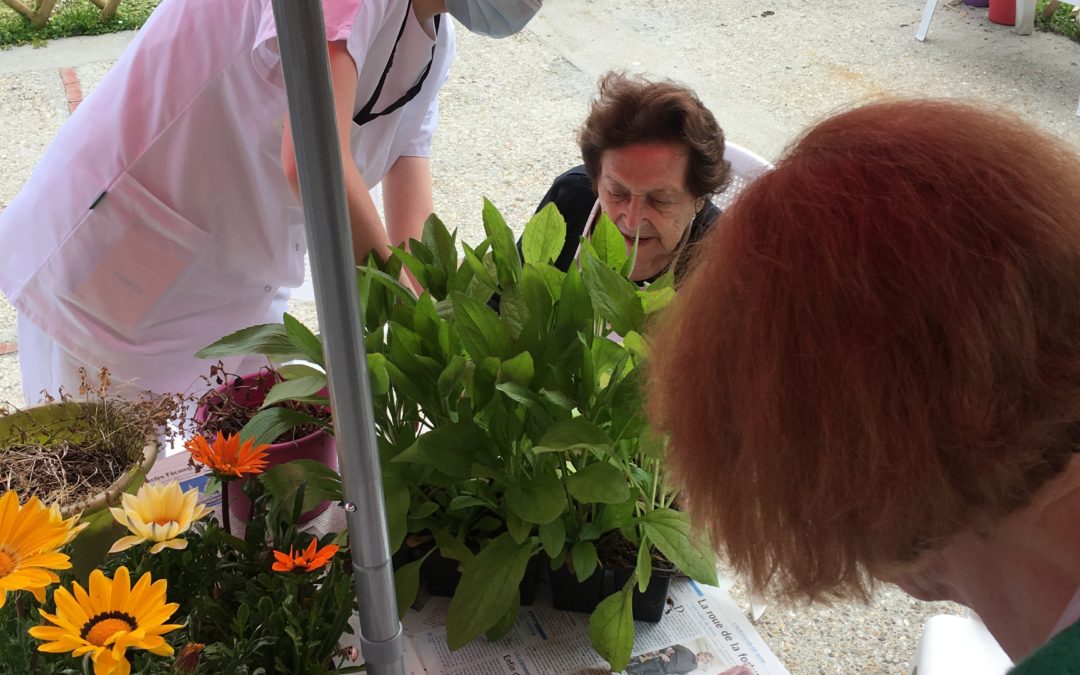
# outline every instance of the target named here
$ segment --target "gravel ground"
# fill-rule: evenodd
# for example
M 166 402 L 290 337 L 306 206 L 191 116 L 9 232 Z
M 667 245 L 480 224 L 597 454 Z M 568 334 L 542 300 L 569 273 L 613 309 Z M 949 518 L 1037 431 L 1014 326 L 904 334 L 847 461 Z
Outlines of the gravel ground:
M 1080 90 L 1080 46 L 1053 34 L 1022 36 L 987 21 L 986 10 L 950 3 L 939 8 L 926 43 L 913 40 L 922 1 L 854 4 L 837 0 L 732 3 L 703 0 L 549 0 L 527 32 L 502 41 L 485 40 L 459 30 L 459 56 L 441 98 L 441 126 L 435 142 L 433 165 L 436 211 L 467 242 L 482 240 L 481 197 L 492 199 L 515 229 L 521 229 L 553 177 L 578 161 L 573 138 L 599 74 L 614 67 L 680 80 L 694 87 L 718 116 L 730 139 L 772 159 L 808 124 L 834 110 L 885 95 L 957 96 L 1003 107 L 1080 147 L 1080 120 L 1074 115 Z M 894 588 L 882 588 L 868 606 L 843 603 L 821 608 L 774 603 L 756 625 L 771 648 L 795 674 L 854 673 L 907 673 L 924 620 L 937 613 L 960 611 L 954 604 L 916 602 Z M 20 48 L 0 53 L 0 209 L 14 196 L 67 113 L 57 67 L 75 66 L 88 93 L 108 69 L 130 35 L 56 41 L 43 49 Z M 2 348 L 14 341 L 14 311 L 0 299 L 0 399 L 19 404 L 17 354 Z M 309 325 L 317 325 L 313 302 L 293 300 L 291 310 Z M 745 604 L 744 589 L 737 585 L 732 594 Z

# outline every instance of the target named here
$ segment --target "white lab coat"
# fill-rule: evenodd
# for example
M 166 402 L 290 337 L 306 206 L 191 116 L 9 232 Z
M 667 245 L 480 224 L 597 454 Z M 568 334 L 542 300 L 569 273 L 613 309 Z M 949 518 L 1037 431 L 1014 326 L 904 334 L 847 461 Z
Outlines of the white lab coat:
M 286 104 L 270 0 L 164 0 L 111 71 L 61 130 L 21 193 L 0 216 L 0 288 L 25 318 L 81 363 L 107 365 L 116 377 L 154 391 L 185 391 L 207 373 L 210 363 L 194 359 L 194 352 L 219 337 L 248 325 L 280 320 L 287 288 L 301 285 L 306 245 L 302 211 L 281 172 L 279 154 Z M 432 68 L 420 92 L 400 110 L 353 129 L 351 143 L 356 163 L 369 187 L 377 184 L 400 156 L 428 156 L 438 112 L 436 94 L 446 78 L 455 49 L 452 22 L 443 18 L 432 58 L 432 25 L 420 26 L 404 0 L 324 0 L 328 40 L 345 40 L 358 68 L 357 109 L 366 103 L 382 73 L 407 11 L 409 16 L 376 110 L 382 110 L 408 90 L 431 59 Z

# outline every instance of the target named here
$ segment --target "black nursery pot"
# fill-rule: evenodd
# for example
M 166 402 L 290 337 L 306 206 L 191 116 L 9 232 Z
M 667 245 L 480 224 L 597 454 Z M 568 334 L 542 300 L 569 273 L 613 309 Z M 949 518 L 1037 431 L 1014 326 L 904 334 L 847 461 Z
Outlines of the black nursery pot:
M 550 582 L 553 604 L 556 609 L 589 614 L 593 611 L 600 600 L 603 585 L 604 571 L 598 567 L 589 578 L 580 582 L 566 564 L 557 569 L 550 572 Z
M 439 551 L 435 549 L 425 560 L 421 567 L 421 579 L 430 594 L 435 596 L 452 597 L 461 579 L 461 574 L 458 569 L 459 561 L 443 557 Z
M 519 587 L 520 604 L 523 606 L 528 606 L 534 603 L 537 591 L 539 585 L 541 566 L 543 562 L 546 558 L 540 555 L 536 555 L 531 558 Z
M 632 600 L 632 608 L 634 620 L 656 623 L 662 619 L 666 611 L 668 594 L 670 589 L 671 575 L 654 570 L 648 585 L 643 593 L 639 591 L 635 585 Z M 613 594 L 623 588 L 635 571 L 631 568 L 621 568 L 613 571 L 613 584 L 611 592 L 605 595 Z
M 459 561 L 443 557 L 437 550 L 430 554 L 421 566 L 421 579 L 430 594 L 435 596 L 452 597 L 461 579 L 461 573 L 458 569 Z M 539 581 L 540 564 L 542 560 L 541 556 L 534 556 L 529 562 L 522 580 L 519 585 L 520 602 L 524 607 L 534 603 Z

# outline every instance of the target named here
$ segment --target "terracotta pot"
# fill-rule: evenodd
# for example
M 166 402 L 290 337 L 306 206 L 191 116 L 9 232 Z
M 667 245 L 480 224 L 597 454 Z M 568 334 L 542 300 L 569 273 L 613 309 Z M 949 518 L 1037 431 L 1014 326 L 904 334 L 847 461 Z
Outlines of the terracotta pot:
M 338 458 L 335 437 L 322 428 L 299 439 L 274 443 L 267 448 L 267 468 L 302 459 L 317 461 L 334 470 L 338 470 Z M 256 409 L 261 406 L 267 393 L 276 382 L 272 373 L 262 371 L 232 379 L 215 390 L 224 396 L 228 396 L 243 407 Z M 230 511 L 235 517 L 246 520 L 250 513 L 251 503 L 240 485 L 229 491 Z M 306 522 L 318 516 L 330 506 L 330 501 L 324 501 L 313 509 L 302 514 L 299 522 Z M 195 422 L 201 426 L 206 422 L 207 410 L 204 405 L 196 411 Z M 254 384 L 239 389 L 241 384 Z M 321 395 L 326 395 L 326 390 L 322 390 Z

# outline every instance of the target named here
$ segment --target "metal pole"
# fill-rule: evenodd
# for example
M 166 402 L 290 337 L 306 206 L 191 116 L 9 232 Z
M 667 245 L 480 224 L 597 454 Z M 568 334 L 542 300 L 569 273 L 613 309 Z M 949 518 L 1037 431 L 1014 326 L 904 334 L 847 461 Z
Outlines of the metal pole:
M 320 0 L 272 0 L 294 142 L 318 314 L 327 362 L 337 444 L 341 460 L 341 472 L 360 623 L 360 643 L 369 674 L 378 675 L 404 675 L 403 638 L 396 605 L 380 471 L 355 278 L 355 270 Z

